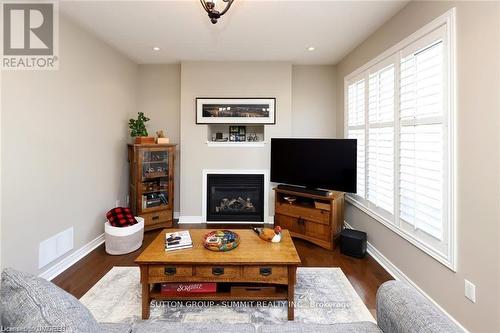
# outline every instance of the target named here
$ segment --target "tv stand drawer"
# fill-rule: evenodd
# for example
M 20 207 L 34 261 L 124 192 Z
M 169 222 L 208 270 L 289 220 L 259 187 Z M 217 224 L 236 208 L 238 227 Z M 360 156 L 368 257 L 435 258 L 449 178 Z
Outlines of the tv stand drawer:
M 281 214 L 289 216 L 296 218 L 300 218 L 314 221 L 317 223 L 325 224 L 326 225 L 330 224 L 330 211 L 297 205 L 286 203 L 277 202 L 275 210 L 277 214 Z

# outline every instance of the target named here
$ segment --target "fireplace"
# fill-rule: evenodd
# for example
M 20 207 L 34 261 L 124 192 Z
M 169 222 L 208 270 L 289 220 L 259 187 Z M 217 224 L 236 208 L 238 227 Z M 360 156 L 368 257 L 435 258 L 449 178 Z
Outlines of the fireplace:
M 206 217 L 207 221 L 233 221 L 260 222 L 264 221 L 264 174 L 207 174 Z

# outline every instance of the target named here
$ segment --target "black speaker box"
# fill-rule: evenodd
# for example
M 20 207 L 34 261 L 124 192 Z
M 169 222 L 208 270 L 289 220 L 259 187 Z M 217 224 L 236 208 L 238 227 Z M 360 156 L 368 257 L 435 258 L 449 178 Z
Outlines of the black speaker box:
M 350 229 L 344 229 L 340 235 L 340 252 L 346 255 L 358 258 L 362 258 L 366 255 L 367 241 L 367 234 L 361 231 Z

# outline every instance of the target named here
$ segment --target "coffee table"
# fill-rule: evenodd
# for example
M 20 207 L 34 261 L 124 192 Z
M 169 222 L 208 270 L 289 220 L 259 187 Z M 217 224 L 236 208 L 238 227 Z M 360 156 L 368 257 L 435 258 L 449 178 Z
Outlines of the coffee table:
M 288 320 L 294 320 L 294 288 L 296 280 L 296 268 L 301 262 L 288 231 L 282 230 L 282 239 L 280 243 L 272 243 L 261 240 L 253 230 L 232 230 L 240 235 L 241 241 L 237 248 L 228 252 L 215 252 L 204 249 L 202 239 L 209 230 L 201 229 L 189 229 L 193 243 L 193 248 L 169 252 L 164 251 L 165 233 L 178 231 L 181 229 L 164 229 L 139 256 L 135 261 L 140 266 L 142 290 L 142 319 L 148 319 L 150 314 L 150 304 L 152 300 L 202 300 L 225 301 L 265 301 L 288 300 Z M 165 282 L 180 283 L 203 282 L 218 282 L 218 288 L 216 293 L 166 296 L 161 294 L 160 284 Z

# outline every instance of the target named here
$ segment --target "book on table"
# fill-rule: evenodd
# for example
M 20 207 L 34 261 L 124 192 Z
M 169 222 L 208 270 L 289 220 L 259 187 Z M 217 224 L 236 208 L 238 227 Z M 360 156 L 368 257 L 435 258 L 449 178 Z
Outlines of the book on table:
M 186 231 L 179 231 L 171 233 L 166 233 L 165 238 L 165 250 L 168 251 L 178 250 L 182 249 L 191 248 L 192 246 L 192 240 L 189 231 L 185 230 Z

